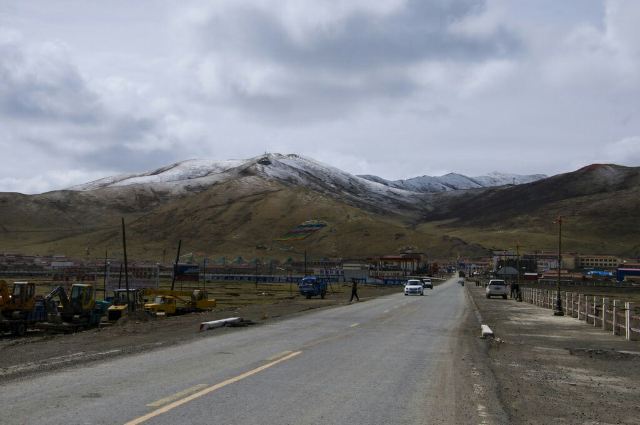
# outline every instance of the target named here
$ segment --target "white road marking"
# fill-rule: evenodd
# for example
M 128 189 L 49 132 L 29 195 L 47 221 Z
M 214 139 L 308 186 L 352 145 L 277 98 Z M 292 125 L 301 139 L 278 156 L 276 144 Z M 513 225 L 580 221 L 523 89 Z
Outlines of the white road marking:
M 354 323 L 350 325 L 351 328 L 356 327 L 360 324 L 358 323 Z

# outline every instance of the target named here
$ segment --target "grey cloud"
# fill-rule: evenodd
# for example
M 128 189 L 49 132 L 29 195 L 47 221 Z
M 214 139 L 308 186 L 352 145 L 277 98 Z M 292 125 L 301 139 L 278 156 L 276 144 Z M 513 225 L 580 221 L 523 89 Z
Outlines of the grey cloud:
M 522 48 L 518 37 L 504 28 L 498 28 L 494 33 L 484 37 L 470 37 L 448 31 L 449 25 L 470 15 L 481 12 L 485 1 L 473 0 L 455 0 L 435 2 L 412 0 L 396 12 L 381 18 L 371 16 L 362 12 L 355 12 L 331 32 L 319 31 L 303 43 L 294 41 L 277 18 L 277 10 L 248 9 L 244 7 L 233 10 L 232 15 L 212 18 L 202 29 L 202 46 L 205 50 L 214 51 L 225 50 L 261 58 L 267 61 L 303 68 L 312 73 L 322 70 L 346 70 L 366 73 L 376 66 L 395 67 L 414 63 L 425 59 L 454 60 L 466 62 L 513 55 Z
M 224 85 L 231 94 L 224 101 L 236 102 L 238 107 L 265 117 L 292 117 L 318 119 L 341 116 L 347 111 L 376 98 L 403 99 L 421 88 L 408 73 L 408 67 L 430 60 L 470 63 L 517 55 L 524 48 L 518 36 L 501 27 L 487 35 L 473 37 L 450 31 L 450 25 L 465 18 L 482 12 L 485 2 L 476 0 L 424 1 L 412 0 L 396 11 L 381 17 L 355 11 L 330 30 L 310 32 L 302 43 L 293 37 L 279 18 L 277 7 L 270 10 L 238 6 L 208 19 L 196 33 L 204 56 L 220 64 L 225 75 L 221 77 Z M 253 71 L 234 68 L 233 61 L 250 57 L 258 73 L 261 67 L 275 70 L 262 87 L 246 88 L 245 77 L 250 79 Z M 210 101 L 219 100 L 217 92 Z
M 40 161 L 44 158 L 53 158 L 59 166 L 67 164 L 75 170 L 93 172 L 97 169 L 110 170 L 134 170 L 141 166 L 157 166 L 174 160 L 168 149 L 158 146 L 149 148 L 149 140 L 166 140 L 167 136 L 160 116 L 137 116 L 111 107 L 81 74 L 61 46 L 49 44 L 32 46 L 16 40 L 0 40 L 0 119 L 3 123 L 4 134 L 2 144 L 9 145 L 12 152 L 25 151 L 31 152 L 25 161 Z
M 38 55 L 36 51 L 30 54 L 25 52 L 25 47 L 14 42 L 0 43 L 0 114 L 11 119 L 28 120 L 62 120 L 84 124 L 96 122 L 96 115 L 103 112 L 97 96 L 88 89 L 76 68 L 57 57 L 54 46 Z

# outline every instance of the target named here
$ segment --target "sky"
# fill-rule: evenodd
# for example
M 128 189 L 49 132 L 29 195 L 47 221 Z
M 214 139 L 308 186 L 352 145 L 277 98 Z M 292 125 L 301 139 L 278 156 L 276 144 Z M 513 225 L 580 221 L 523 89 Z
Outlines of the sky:
M 640 23 L 640 1 L 634 0 L 375 0 L 179 0 L 32 0 L 26 1 L 0 0 L 0 191 L 36 193 L 63 188 L 110 175 L 146 171 L 187 158 L 218 159 L 248 158 L 270 152 L 302 154 L 355 174 L 372 174 L 391 179 L 456 172 L 472 176 L 495 171 L 523 174 L 568 172 L 594 162 L 640 166 Z

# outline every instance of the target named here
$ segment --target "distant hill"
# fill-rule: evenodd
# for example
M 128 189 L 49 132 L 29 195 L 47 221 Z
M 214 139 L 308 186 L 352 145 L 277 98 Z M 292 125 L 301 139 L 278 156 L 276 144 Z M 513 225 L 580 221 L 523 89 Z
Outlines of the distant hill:
M 627 167 L 611 164 L 594 164 L 572 172 L 558 175 L 527 184 L 454 194 L 441 194 L 433 198 L 432 202 L 439 207 L 426 214 L 424 219 L 426 223 L 441 222 L 441 230 L 456 235 L 465 235 L 467 240 L 482 242 L 482 246 L 514 246 L 518 241 L 523 244 L 529 241 L 529 248 L 555 248 L 557 238 L 555 221 L 558 216 L 564 216 L 565 249 L 593 253 L 606 253 L 640 257 L 640 167 Z
M 425 193 L 436 193 L 449 191 L 473 189 L 507 185 L 515 185 L 528 183 L 546 178 L 547 176 L 542 174 L 528 175 L 507 174 L 496 172 L 492 172 L 485 176 L 469 177 L 455 173 L 450 173 L 439 177 L 427 176 L 416 177 L 404 180 L 399 180 L 391 181 L 372 175 L 361 175 L 362 178 L 382 184 L 391 187 L 411 191 Z
M 268 154 L 246 160 L 222 161 L 188 160 L 147 172 L 106 178 L 64 190 L 35 195 L 0 193 L 0 250 L 29 253 L 101 256 L 106 249 L 115 254 L 121 251 L 120 216 L 127 221 L 130 254 L 134 258 L 159 260 L 164 252 L 172 252 L 180 238 L 187 252 L 197 252 L 213 256 L 242 256 L 246 258 L 299 258 L 305 250 L 313 257 L 360 257 L 400 252 L 409 249 L 437 257 L 483 256 L 492 248 L 511 247 L 518 243 L 530 250 L 554 248 L 556 236 L 553 220 L 559 213 L 566 217 L 566 248 L 594 253 L 607 252 L 625 255 L 640 255 L 640 208 L 639 169 L 612 165 L 594 165 L 577 171 L 526 183 L 433 192 L 408 190 L 353 175 L 313 160 L 296 155 Z M 302 240 L 287 241 L 283 236 L 306 220 L 320 220 L 328 225 Z M 500 183 L 505 179 L 492 172 L 495 179 L 481 184 Z M 461 179 L 449 177 L 448 188 Z

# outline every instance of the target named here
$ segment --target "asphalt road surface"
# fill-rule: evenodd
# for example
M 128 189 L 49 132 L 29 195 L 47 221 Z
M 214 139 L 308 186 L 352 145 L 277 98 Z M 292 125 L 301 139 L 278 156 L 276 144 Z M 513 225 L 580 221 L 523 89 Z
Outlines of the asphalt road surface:
M 477 379 L 482 370 L 468 364 L 473 350 L 464 347 L 465 329 L 474 319 L 463 288 L 452 279 L 421 296 L 404 297 L 401 293 L 351 305 L 314 312 L 263 325 L 215 335 L 186 344 L 30 377 L 0 385 L 0 404 L 3 410 L 1 422 L 14 424 L 169 424 L 188 423 L 211 424 L 378 424 L 505 423 L 490 386 Z M 466 367 L 461 363 L 460 356 L 466 356 Z

